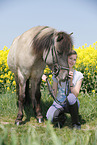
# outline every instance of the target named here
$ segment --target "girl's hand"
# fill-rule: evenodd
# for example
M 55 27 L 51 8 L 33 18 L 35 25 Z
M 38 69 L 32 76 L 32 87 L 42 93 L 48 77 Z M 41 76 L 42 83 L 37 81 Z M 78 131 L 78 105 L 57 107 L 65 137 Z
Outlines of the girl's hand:
M 73 78 L 73 72 L 71 71 L 69 71 L 69 77 L 71 80 L 72 82 Z

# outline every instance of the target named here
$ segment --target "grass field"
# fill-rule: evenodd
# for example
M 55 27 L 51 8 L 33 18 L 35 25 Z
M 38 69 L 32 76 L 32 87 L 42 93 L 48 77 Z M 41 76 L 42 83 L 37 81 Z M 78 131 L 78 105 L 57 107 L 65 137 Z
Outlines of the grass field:
M 41 124 L 38 123 L 35 117 L 32 109 L 31 106 L 25 108 L 24 119 L 23 117 L 24 123 L 25 124 L 18 126 L 17 127 L 14 123 L 17 115 L 18 109 L 16 103 L 17 105 L 17 98 L 15 94 L 15 93 L 8 92 L 5 94 L 0 94 L 0 145 L 66 145 L 96 145 L 97 143 L 97 101 L 96 94 L 90 94 L 92 95 L 86 94 L 82 94 L 80 93 L 79 97 L 78 97 L 80 101 L 80 111 L 79 109 L 80 115 L 80 121 L 82 125 L 82 126 L 81 130 L 73 130 L 69 127 L 71 127 L 71 119 L 69 114 L 67 114 L 67 119 L 65 125 L 62 129 L 57 128 L 53 128 L 53 125 L 49 123 L 46 119 L 45 115 L 47 110 L 52 103 L 53 101 L 51 97 L 49 97 L 48 92 L 47 90 L 42 90 L 42 97 L 41 101 L 42 113 L 44 117 L 44 122 Z

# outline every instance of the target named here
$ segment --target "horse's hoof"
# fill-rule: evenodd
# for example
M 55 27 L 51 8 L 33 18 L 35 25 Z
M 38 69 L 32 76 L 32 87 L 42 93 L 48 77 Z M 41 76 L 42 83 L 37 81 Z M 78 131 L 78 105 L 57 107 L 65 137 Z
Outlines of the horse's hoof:
M 38 123 L 43 123 L 44 122 L 43 118 L 37 118 Z
M 19 120 L 20 121 L 16 120 L 15 123 L 17 126 L 21 125 L 23 122 Z

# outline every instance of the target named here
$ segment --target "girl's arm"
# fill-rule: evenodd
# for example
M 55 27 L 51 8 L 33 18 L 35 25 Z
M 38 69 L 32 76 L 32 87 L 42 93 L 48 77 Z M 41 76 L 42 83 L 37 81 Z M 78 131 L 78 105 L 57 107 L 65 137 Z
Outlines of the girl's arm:
M 79 94 L 82 82 L 82 79 L 78 81 L 74 87 L 73 87 L 72 82 L 70 85 L 71 87 L 70 86 L 71 92 L 72 93 L 77 97 Z
M 73 72 L 71 71 L 69 72 L 70 82 L 70 87 L 71 93 L 72 93 L 77 97 L 79 94 L 82 82 L 83 79 L 82 79 L 78 81 L 77 82 L 75 86 L 74 87 L 72 82 L 73 78 Z

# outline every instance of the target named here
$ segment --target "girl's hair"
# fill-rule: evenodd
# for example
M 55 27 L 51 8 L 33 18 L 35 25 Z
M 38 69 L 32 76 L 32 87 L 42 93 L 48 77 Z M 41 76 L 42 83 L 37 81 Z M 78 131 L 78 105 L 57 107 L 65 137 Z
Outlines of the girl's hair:
M 68 55 L 69 56 L 73 55 L 77 55 L 77 52 L 74 50 L 73 50 L 69 52 Z

